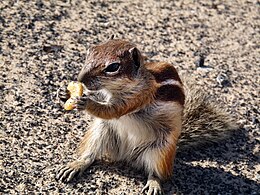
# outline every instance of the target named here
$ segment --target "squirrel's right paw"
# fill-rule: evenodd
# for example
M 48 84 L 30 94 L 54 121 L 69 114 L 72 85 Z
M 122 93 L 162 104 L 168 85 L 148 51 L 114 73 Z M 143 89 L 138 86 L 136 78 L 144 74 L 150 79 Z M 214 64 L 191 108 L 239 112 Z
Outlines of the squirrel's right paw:
M 76 97 L 74 101 L 75 101 L 75 108 L 78 110 L 85 110 L 86 109 L 87 101 L 90 99 L 88 97 L 83 95 L 84 96 L 78 97 Z

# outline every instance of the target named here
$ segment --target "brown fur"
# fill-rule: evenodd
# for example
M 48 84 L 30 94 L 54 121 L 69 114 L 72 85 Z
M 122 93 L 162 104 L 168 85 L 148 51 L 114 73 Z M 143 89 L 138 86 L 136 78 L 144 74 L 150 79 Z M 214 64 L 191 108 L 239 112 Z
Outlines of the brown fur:
M 146 68 L 150 71 L 155 78 L 156 82 L 160 83 L 167 80 L 168 79 L 172 79 L 177 81 L 181 83 L 181 82 L 180 78 L 176 70 L 173 66 L 173 65 L 166 62 L 150 62 L 145 64 Z
M 162 101 L 174 101 L 180 103 L 182 105 L 184 105 L 185 97 L 183 90 L 179 86 L 173 85 L 164 85 L 160 87 L 159 87 L 156 92 L 156 99 Z
M 168 147 L 163 149 L 161 152 L 161 159 L 159 163 L 158 164 L 158 169 L 160 174 L 160 178 L 165 179 L 169 178 L 172 174 L 172 171 L 173 161 L 175 157 L 176 151 L 176 145 L 169 145 Z
M 92 46 L 88 51 L 86 58 L 86 65 L 82 69 L 78 77 L 78 80 L 83 82 L 87 87 L 93 85 L 98 82 L 97 80 L 98 78 L 102 80 L 102 77 L 107 77 L 103 71 L 106 67 L 108 65 L 115 62 L 122 64 L 122 67 L 116 77 L 127 78 L 131 78 L 134 70 L 134 65 L 133 67 L 134 60 L 131 55 L 131 49 L 135 48 L 135 45 L 127 41 L 121 40 L 112 40 L 96 46 Z M 143 63 L 143 59 L 142 54 L 138 53 L 140 57 L 140 62 Z M 113 77 L 110 78 L 113 79 Z
M 154 101 L 154 92 L 155 88 L 151 87 L 141 92 L 143 93 L 136 93 L 130 96 L 123 94 L 121 94 L 122 98 L 126 98 L 125 99 L 121 99 L 121 98 L 114 102 L 113 102 L 109 105 L 103 105 L 91 100 L 87 103 L 87 109 L 89 113 L 97 117 L 104 119 L 109 119 L 118 118 L 133 111 L 137 109 L 140 109 Z
M 160 176 L 162 179 L 166 179 L 170 177 L 172 174 L 172 169 L 176 153 L 177 148 L 177 144 L 181 133 L 181 120 L 180 116 L 176 116 L 172 121 L 171 124 L 172 128 L 167 137 L 167 139 L 169 143 L 163 148 L 162 147 L 161 156 L 162 154 L 161 160 L 158 165 L 160 174 Z

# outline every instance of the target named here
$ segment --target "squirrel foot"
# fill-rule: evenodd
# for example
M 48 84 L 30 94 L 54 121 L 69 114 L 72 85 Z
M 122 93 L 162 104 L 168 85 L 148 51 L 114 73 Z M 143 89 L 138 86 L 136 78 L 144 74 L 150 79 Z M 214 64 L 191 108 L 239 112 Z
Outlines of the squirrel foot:
M 148 180 L 145 186 L 144 187 L 141 192 L 143 193 L 147 190 L 148 190 L 147 195 L 160 195 L 164 194 L 162 189 L 160 183 L 159 179 L 156 178 L 152 176 L 150 176 L 149 175 Z
M 65 182 L 70 182 L 74 177 L 78 175 L 82 175 L 85 170 L 89 167 L 91 163 L 87 161 L 83 160 L 77 160 L 65 166 L 63 166 L 57 170 L 56 179 Z

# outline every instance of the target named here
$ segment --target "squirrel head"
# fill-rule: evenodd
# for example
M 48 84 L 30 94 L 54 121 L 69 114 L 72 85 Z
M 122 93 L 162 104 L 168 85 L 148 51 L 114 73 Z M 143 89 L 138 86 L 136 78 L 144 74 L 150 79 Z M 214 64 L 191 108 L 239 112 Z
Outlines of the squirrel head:
M 143 58 L 140 52 L 135 45 L 127 41 L 119 39 L 112 39 L 102 44 L 90 47 L 87 52 L 85 65 L 83 67 L 78 76 L 78 81 L 84 83 L 87 89 L 91 90 L 95 90 L 106 89 L 112 92 L 117 91 L 130 86 L 128 85 L 134 84 L 140 74 L 141 69 L 143 68 L 144 62 Z

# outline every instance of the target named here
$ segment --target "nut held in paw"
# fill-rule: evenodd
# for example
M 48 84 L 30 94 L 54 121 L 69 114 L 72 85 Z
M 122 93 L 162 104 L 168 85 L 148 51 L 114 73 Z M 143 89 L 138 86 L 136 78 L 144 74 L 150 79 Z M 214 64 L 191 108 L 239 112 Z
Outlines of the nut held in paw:
M 70 94 L 70 98 L 68 99 L 64 105 L 64 109 L 67 110 L 73 110 L 75 108 L 75 104 L 74 99 L 75 97 L 82 96 L 83 94 L 83 87 L 82 83 L 73 81 L 71 82 L 70 82 L 67 88 Z

